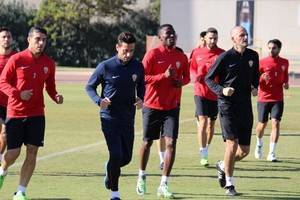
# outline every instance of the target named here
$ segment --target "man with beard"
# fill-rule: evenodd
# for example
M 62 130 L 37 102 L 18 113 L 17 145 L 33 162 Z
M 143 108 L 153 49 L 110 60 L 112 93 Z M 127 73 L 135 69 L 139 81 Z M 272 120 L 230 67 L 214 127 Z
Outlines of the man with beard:
M 205 42 L 205 47 L 196 49 L 193 54 L 190 64 L 190 73 L 195 77 L 194 90 L 194 99 L 196 107 L 195 115 L 197 119 L 198 125 L 197 129 L 199 146 L 200 162 L 201 166 L 208 166 L 208 148 L 212 140 L 214 133 L 214 127 L 218 112 L 217 103 L 217 98 L 216 94 L 211 91 L 208 87 L 205 82 L 205 77 L 208 71 L 219 55 L 225 51 L 217 46 L 218 37 L 218 33 L 216 29 L 211 27 L 207 29 L 206 34 L 204 38 Z

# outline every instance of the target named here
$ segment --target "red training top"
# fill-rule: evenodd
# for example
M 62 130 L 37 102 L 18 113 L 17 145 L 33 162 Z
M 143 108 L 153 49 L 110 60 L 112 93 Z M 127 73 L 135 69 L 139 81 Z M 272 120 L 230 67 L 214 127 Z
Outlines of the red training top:
M 179 48 L 175 48 L 169 49 L 161 45 L 159 47 L 152 49 L 146 53 L 143 60 L 143 64 L 145 69 L 145 76 L 146 90 L 144 100 L 144 105 L 147 107 L 160 110 L 168 110 L 173 109 L 179 106 L 180 102 L 181 94 L 181 87 L 176 87 L 173 80 L 178 80 L 182 82 L 182 85 L 187 85 L 190 81 L 190 76 L 189 71 L 188 60 L 186 56 Z M 166 78 L 164 73 L 168 69 L 169 65 L 174 71 L 175 77 L 170 78 Z
M 288 71 L 289 63 L 287 59 L 279 57 L 274 58 L 270 56 L 269 56 L 259 61 L 261 62 L 260 63 L 259 70 L 261 75 L 260 77 L 258 93 L 258 101 L 261 102 L 267 102 L 282 101 L 283 99 L 283 85 L 284 83 L 288 83 Z M 265 74 L 269 75 L 270 78 L 267 82 L 263 77 L 262 73 L 267 73 Z
M 8 61 L 0 77 L 0 89 L 8 96 L 7 115 L 8 118 L 19 118 L 24 117 L 39 116 L 44 115 L 44 101 L 43 92 L 44 86 L 46 86 L 46 90 L 51 98 L 56 102 L 56 98 L 57 93 L 55 83 L 55 64 L 53 60 L 44 54 L 37 58 L 34 58 L 31 52 L 27 49 L 12 56 Z M 28 101 L 22 100 L 20 96 L 21 91 L 25 90 L 32 90 L 33 95 L 31 97 Z
M 219 55 L 224 52 L 224 50 L 218 47 L 211 49 L 205 47 L 203 48 L 199 48 L 195 50 L 194 50 L 190 64 L 190 70 L 191 74 L 195 79 L 194 89 L 194 93 L 196 96 L 200 96 L 210 100 L 216 101 L 217 97 L 215 93 L 211 91 L 205 82 L 205 77 L 210 68 Z
M 16 53 L 18 52 L 15 51 L 10 52 L 9 54 L 5 55 L 0 55 L 0 74 L 1 74 L 9 58 Z M 8 98 L 4 93 L 0 91 L 0 105 L 4 107 L 8 106 L 7 105 L 7 102 Z

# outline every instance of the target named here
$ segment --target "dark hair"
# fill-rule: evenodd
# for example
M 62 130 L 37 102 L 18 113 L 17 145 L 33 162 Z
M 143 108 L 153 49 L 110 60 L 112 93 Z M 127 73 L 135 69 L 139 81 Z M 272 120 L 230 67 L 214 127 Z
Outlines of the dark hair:
M 157 35 L 159 35 L 160 31 L 164 28 L 168 27 L 174 30 L 174 27 L 170 24 L 163 24 L 159 26 L 157 31 Z
M 119 44 L 123 43 L 123 42 L 127 44 L 131 44 L 136 42 L 135 36 L 130 32 L 123 32 L 119 34 L 117 40 L 118 40 L 117 43 Z
M 211 32 L 212 33 L 218 34 L 218 32 L 216 28 L 211 27 L 207 29 L 206 32 L 207 33 Z
M 9 28 L 7 27 L 0 27 L 0 32 L 4 31 L 11 32 Z
M 269 39 L 268 44 L 271 43 L 275 44 L 280 50 L 282 46 L 282 45 L 281 41 L 277 39 L 271 39 L 273 40 L 270 40 Z
M 45 34 L 47 37 L 47 33 L 46 29 L 43 28 L 38 26 L 34 26 L 32 27 L 31 27 L 28 33 L 28 36 L 31 36 L 33 32 L 36 32 Z
M 204 38 L 207 32 L 205 31 L 203 31 L 200 33 L 200 37 L 203 38 Z

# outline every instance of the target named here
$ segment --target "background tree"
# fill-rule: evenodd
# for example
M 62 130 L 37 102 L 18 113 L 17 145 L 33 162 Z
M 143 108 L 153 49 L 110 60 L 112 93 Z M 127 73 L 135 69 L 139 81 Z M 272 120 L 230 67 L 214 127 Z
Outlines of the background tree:
M 38 24 L 44 27 L 48 30 L 51 44 L 48 49 L 48 53 L 53 56 L 59 65 L 78 66 L 95 66 L 100 60 L 105 59 L 115 54 L 115 40 L 118 34 L 122 31 L 132 31 L 137 37 L 137 55 L 141 58 L 145 51 L 145 38 L 146 34 L 155 34 L 158 23 L 151 15 L 150 10 L 134 11 L 127 6 L 136 1 L 112 0 L 44 0 L 31 24 Z
M 14 41 L 14 49 L 18 50 L 22 50 L 26 48 L 28 44 L 27 43 L 27 35 L 30 27 L 28 22 L 32 20 L 34 18 L 35 10 L 31 9 L 25 9 L 22 3 L 16 3 L 15 1 L 8 3 L 4 3 L 4 0 L 0 0 L 0 26 L 4 26 L 9 28 L 11 31 L 13 35 Z

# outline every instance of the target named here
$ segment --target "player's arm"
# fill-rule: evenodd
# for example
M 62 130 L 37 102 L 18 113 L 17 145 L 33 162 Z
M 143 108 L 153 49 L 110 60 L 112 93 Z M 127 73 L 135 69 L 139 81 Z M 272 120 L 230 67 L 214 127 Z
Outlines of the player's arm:
M 55 67 L 55 63 L 53 61 L 50 67 L 49 65 L 49 75 L 46 80 L 45 83 L 45 88 L 48 94 L 52 100 L 58 104 L 62 104 L 63 102 L 63 96 L 57 93 L 56 89 L 55 78 L 55 71 L 56 71 Z
M 259 58 L 257 53 L 256 52 L 253 62 L 253 72 L 252 76 L 251 91 L 253 96 L 257 96 L 257 91 L 259 83 L 260 78 L 259 65 Z
M 224 60 L 223 56 L 219 56 L 215 62 L 213 63 L 208 72 L 206 76 L 205 77 L 205 81 L 207 85 L 214 93 L 218 95 L 222 95 L 223 94 L 223 90 L 224 88 L 215 80 L 217 80 L 216 77 L 218 77 L 221 71 L 222 64 L 223 66 L 224 64 Z
M 6 94 L 8 96 L 10 96 L 16 99 L 19 99 L 19 101 L 21 97 L 19 96 L 21 95 L 19 90 L 11 84 L 16 81 L 16 61 L 13 59 L 9 59 L 2 72 L 0 78 L 0 90 Z
M 196 54 L 193 54 L 191 58 L 189 63 L 190 69 L 190 73 L 193 78 L 193 80 L 195 83 L 198 79 L 199 78 L 197 74 L 198 70 L 197 71 L 198 66 L 194 55 Z
M 144 68 L 141 63 L 140 68 L 140 72 L 139 76 L 137 80 L 137 84 L 136 88 L 137 92 L 137 96 L 136 100 L 135 105 L 138 109 L 142 108 L 144 97 L 145 91 L 145 87 L 144 72 Z
M 184 58 L 183 69 L 181 82 L 181 86 L 187 85 L 190 81 L 190 71 L 187 57 L 185 56 Z
M 103 63 L 100 63 L 96 68 L 92 75 L 90 77 L 85 88 L 86 91 L 88 95 L 91 99 L 92 101 L 98 105 L 100 105 L 100 104 L 103 99 L 98 95 L 97 90 L 98 85 L 102 83 L 104 80 L 104 74 L 105 68 Z
M 289 69 L 288 71 L 289 67 L 289 61 L 287 60 L 285 69 L 284 70 L 284 81 L 283 86 L 285 89 L 289 89 L 289 74 L 288 73 Z
M 142 62 L 144 67 L 145 81 L 146 84 L 155 84 L 157 82 L 167 78 L 165 75 L 165 73 L 157 74 L 153 74 L 153 69 L 155 62 L 155 57 L 152 52 L 152 51 L 148 52 L 147 52 Z

